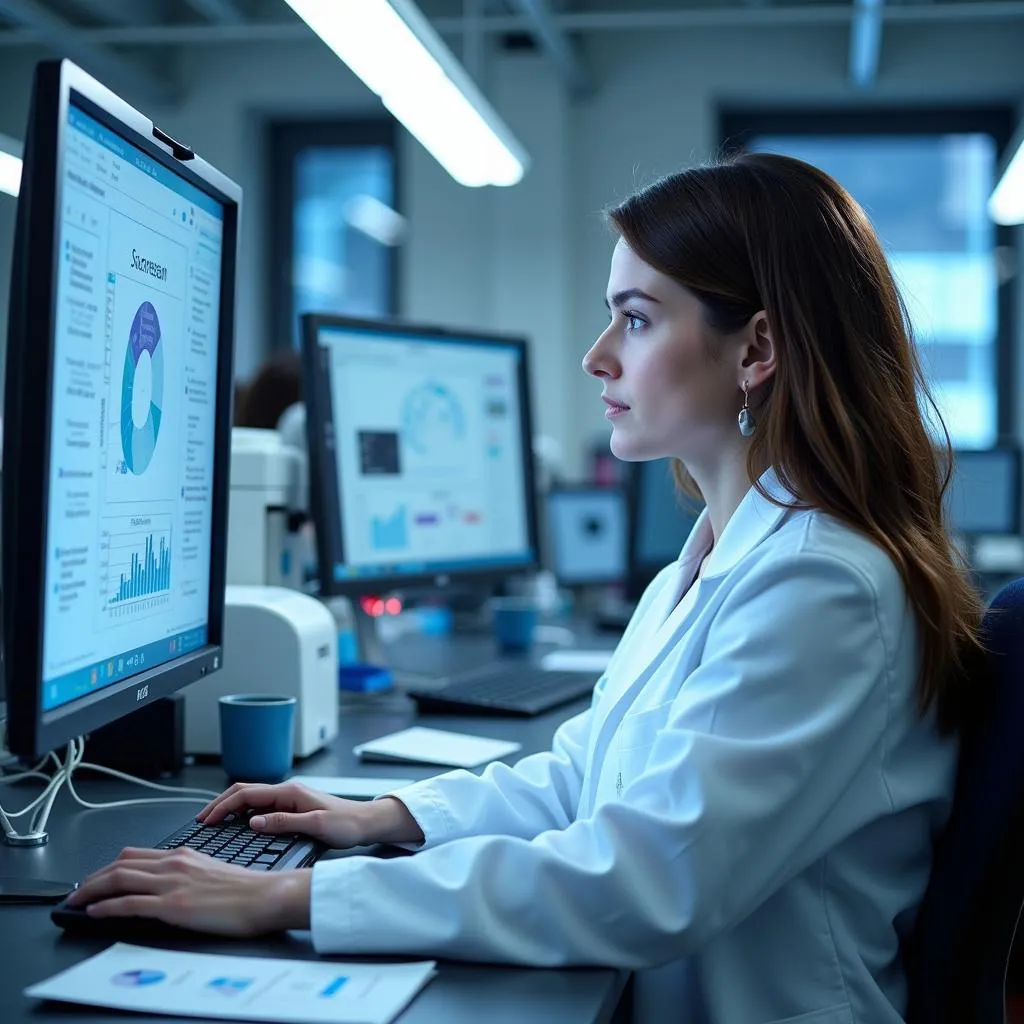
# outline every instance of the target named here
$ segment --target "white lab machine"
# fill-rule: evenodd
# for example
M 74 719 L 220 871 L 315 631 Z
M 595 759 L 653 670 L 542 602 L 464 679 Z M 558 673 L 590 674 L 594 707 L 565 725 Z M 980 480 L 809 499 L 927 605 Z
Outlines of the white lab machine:
M 270 694 L 297 697 L 294 752 L 297 758 L 307 757 L 331 742 L 337 736 L 339 709 L 338 646 L 336 621 L 326 606 L 314 598 L 289 588 L 227 585 L 226 596 L 222 670 L 184 689 L 185 705 L 185 753 L 207 755 L 220 754 L 219 697 L 230 694 Z
M 227 580 L 229 584 L 302 587 L 305 564 L 301 554 L 301 531 L 307 505 L 306 465 L 303 451 L 287 443 L 278 431 L 236 427 L 232 431 Z

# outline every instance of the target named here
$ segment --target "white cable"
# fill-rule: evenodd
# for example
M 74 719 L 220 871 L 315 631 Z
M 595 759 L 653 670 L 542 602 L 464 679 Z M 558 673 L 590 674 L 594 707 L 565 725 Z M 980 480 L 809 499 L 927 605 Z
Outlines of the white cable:
M 38 779 L 45 782 L 49 782 L 52 777 L 41 771 L 32 770 L 8 776 L 0 776 L 0 785 L 23 781 L 27 779 Z
M 7 782 L 16 781 L 23 778 L 41 774 L 41 770 L 48 762 L 52 755 L 48 754 L 30 769 L 26 769 L 20 772 L 14 774 L 8 775 L 0 771 L 0 784 Z M 48 780 L 50 776 L 44 776 Z
M 62 768 L 55 776 L 58 781 L 53 787 L 44 805 L 37 811 L 32 820 L 31 828 L 33 832 L 43 832 L 57 797 L 63 785 L 69 781 L 74 770 L 84 755 L 84 737 L 80 737 L 76 740 L 72 740 L 68 743 Z
M 60 784 L 62 781 L 58 775 L 48 777 L 48 784 L 39 795 L 25 807 L 18 811 L 14 812 L 8 812 L 10 818 L 14 818 L 21 817 L 33 810 L 46 800 L 49 795 L 52 788 Z
M 36 834 L 44 831 L 58 793 L 63 784 L 68 781 L 76 763 L 81 758 L 84 747 L 84 741 L 80 747 L 78 741 L 72 739 L 68 744 L 62 768 L 55 774 L 53 782 L 48 788 L 49 792 L 45 801 L 32 818 L 29 828 L 31 833 Z
M 83 761 L 77 767 L 103 773 L 147 788 L 174 793 L 188 793 L 197 794 L 209 799 L 219 796 L 220 792 L 198 788 L 173 786 L 157 783 L 139 778 L 108 767 Z
M 19 811 L 7 812 L 10 818 L 18 818 L 33 811 L 46 800 L 49 795 L 52 788 L 57 785 L 56 777 L 51 777 L 47 785 L 40 795 Z
M 172 797 L 144 798 L 96 803 L 87 801 L 78 794 L 70 777 L 67 781 L 67 788 L 74 801 L 86 809 L 97 810 L 119 808 L 131 806 L 186 802 L 187 803 L 205 802 L 207 798 L 194 796 L 188 797 Z
M 171 786 L 149 781 L 103 766 L 84 762 L 85 738 L 79 737 L 69 741 L 63 763 L 52 751 L 30 771 L 6 779 L 0 778 L 0 782 L 33 777 L 48 779 L 47 785 L 38 797 L 19 811 L 8 813 L 0 806 L 0 826 L 7 835 L 16 835 L 11 820 L 36 811 L 29 827 L 30 833 L 38 833 L 44 830 L 60 788 L 66 785 L 70 796 L 79 805 L 91 810 L 108 809 L 151 804 L 205 802 L 220 795 L 218 792 L 196 788 Z M 118 779 L 162 792 L 193 794 L 169 797 L 147 798 L 101 802 L 87 801 L 76 791 L 72 776 L 79 767 L 109 775 Z M 37 770 L 52 759 L 57 766 L 57 770 L 51 778 Z

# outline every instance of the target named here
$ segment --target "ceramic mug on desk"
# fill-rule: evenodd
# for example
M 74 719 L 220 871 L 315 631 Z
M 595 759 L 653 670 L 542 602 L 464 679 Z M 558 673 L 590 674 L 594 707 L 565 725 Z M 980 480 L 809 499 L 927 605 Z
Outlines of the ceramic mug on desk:
M 496 643 L 501 650 L 512 652 L 525 652 L 532 646 L 538 615 L 536 600 L 526 597 L 501 597 L 492 599 L 489 603 L 492 619 L 492 627 Z
M 223 768 L 231 781 L 270 783 L 280 782 L 286 777 L 292 767 L 296 697 L 261 694 L 237 694 L 219 698 L 221 753 Z

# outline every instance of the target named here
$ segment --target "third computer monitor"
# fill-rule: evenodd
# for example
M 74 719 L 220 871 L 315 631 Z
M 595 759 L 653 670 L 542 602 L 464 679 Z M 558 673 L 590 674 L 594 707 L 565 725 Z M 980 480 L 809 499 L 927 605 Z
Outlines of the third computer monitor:
M 627 574 L 627 513 L 624 493 L 618 488 L 591 486 L 555 486 L 546 495 L 547 517 L 547 534 L 550 566 L 560 584 L 569 587 L 623 582 Z
M 523 339 L 400 324 L 309 314 L 303 317 L 304 370 L 310 462 L 311 504 L 316 525 L 321 593 L 375 594 L 407 586 L 463 579 L 497 578 L 534 569 L 538 562 L 526 343 Z
M 671 460 L 660 459 L 633 464 L 630 469 L 629 486 L 629 509 L 630 517 L 628 596 L 636 600 L 661 569 L 678 558 L 702 508 L 702 503 L 679 495 L 671 470 Z
M 1021 533 L 1021 452 L 1013 447 L 996 447 L 984 450 L 959 450 L 954 452 L 952 476 L 946 498 L 949 523 L 953 531 L 964 536 L 995 535 L 1013 535 Z

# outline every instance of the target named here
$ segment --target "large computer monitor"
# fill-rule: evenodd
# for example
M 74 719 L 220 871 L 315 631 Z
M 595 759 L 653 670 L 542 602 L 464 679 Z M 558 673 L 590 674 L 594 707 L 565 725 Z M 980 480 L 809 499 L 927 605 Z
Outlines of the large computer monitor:
M 946 498 L 948 518 L 952 531 L 966 537 L 986 535 L 1019 535 L 1024 529 L 1021 513 L 1021 454 L 1019 449 L 1007 446 L 981 450 L 958 450 L 954 452 L 952 476 Z
M 304 373 L 310 467 L 310 503 L 316 529 L 321 593 L 330 594 L 375 594 L 413 586 L 498 579 L 537 568 L 538 550 L 526 344 L 524 339 L 309 313 L 302 318 Z
M 671 471 L 671 460 L 661 459 L 632 464 L 628 478 L 629 514 L 629 563 L 627 597 L 636 600 L 661 569 L 677 558 L 694 525 L 702 507 L 698 502 L 679 496 Z
M 15 754 L 36 757 L 204 676 L 220 667 L 224 602 L 236 248 L 241 192 L 237 186 L 69 61 L 41 63 L 35 74 L 17 213 L 8 329 L 4 418 L 2 536 L 3 653 L 8 715 L 7 744 Z

